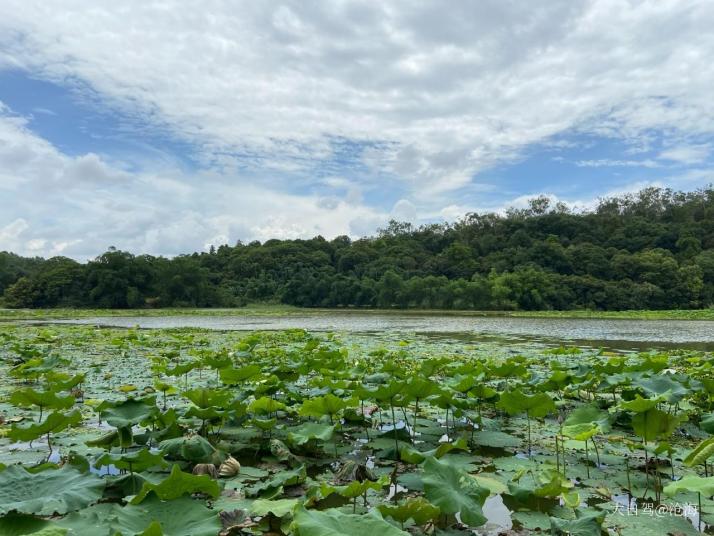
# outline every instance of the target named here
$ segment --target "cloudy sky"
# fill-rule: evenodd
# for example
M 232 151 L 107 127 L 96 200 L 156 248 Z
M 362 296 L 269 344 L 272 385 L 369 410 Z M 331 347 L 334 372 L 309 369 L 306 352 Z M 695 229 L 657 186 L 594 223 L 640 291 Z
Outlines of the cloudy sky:
M 470 211 L 498 210 L 540 193 L 585 207 L 600 196 L 632 191 L 651 184 L 691 190 L 714 182 L 714 3 L 709 0 L 552 0 L 541 2 L 505 1 L 380 1 L 92 0 L 1 0 L 0 5 L 0 248 L 25 255 L 94 257 L 111 245 L 134 252 L 172 255 L 239 240 L 370 234 L 393 218 L 417 223 L 455 219 Z

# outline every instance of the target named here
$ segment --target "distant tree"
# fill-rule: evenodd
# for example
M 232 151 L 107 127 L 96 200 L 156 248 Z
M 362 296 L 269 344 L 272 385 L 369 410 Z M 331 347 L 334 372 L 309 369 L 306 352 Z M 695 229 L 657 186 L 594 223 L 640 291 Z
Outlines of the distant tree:
M 83 264 L 62 257 L 46 260 L 0 252 L 0 290 L 5 306 L 22 307 L 84 306 L 113 308 L 174 306 L 209 307 L 237 306 L 252 302 L 280 302 L 308 307 L 372 307 L 478 309 L 545 309 L 586 308 L 603 309 L 701 307 L 714 305 L 714 187 L 688 193 L 650 187 L 638 193 L 602 199 L 592 211 L 575 211 L 542 195 L 529 201 L 526 207 L 499 213 L 469 214 L 454 223 L 434 223 L 418 226 L 405 222 L 392 221 L 375 236 L 353 240 L 343 235 L 328 241 L 320 236 L 310 239 L 257 241 L 212 247 L 203 252 L 169 258 L 130 254 L 113 247 L 95 259 Z

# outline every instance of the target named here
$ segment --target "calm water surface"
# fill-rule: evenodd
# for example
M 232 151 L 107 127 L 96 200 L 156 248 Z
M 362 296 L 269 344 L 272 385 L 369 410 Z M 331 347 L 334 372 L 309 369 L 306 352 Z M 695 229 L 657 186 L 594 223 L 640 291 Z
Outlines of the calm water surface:
M 615 341 L 636 343 L 633 348 L 641 347 L 645 342 L 652 346 L 683 346 L 714 350 L 714 321 L 661 320 L 579 319 L 501 317 L 488 317 L 409 313 L 379 313 L 339 311 L 300 314 L 253 316 L 216 316 L 196 315 L 156 317 L 100 317 L 55 321 L 59 323 L 66 323 L 121 327 L 160 328 L 176 328 L 191 327 L 221 330 L 279 330 L 293 328 L 302 328 L 315 332 L 334 331 L 352 333 L 396 333 L 479 338 L 498 337 L 509 339 L 533 339 L 610 346 L 618 346 Z

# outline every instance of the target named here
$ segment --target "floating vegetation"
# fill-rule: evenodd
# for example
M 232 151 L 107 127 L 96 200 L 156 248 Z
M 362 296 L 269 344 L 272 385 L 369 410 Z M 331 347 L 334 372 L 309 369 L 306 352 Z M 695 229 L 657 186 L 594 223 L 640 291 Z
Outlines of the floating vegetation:
M 361 535 L 542 533 L 588 535 L 698 534 L 714 523 L 714 436 L 714 377 L 711 355 L 694 351 L 628 353 L 534 343 L 463 342 L 403 336 L 311 334 L 303 330 L 252 333 L 205 331 L 192 329 L 128 330 L 70 326 L 26 326 L 0 325 L 0 374 L 7 379 L 0 388 L 0 534 L 215 535 L 228 534 Z

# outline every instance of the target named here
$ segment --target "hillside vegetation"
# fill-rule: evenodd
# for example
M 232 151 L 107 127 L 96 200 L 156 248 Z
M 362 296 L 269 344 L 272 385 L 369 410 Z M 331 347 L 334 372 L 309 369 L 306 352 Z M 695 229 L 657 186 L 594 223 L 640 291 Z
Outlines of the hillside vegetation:
M 603 199 L 592 211 L 576 212 L 561 204 L 552 205 L 545 196 L 531 200 L 528 209 L 512 209 L 503 214 L 470 214 L 458 222 L 418 226 L 393 221 L 375 236 L 352 241 L 344 235 L 329 241 L 319 236 L 308 240 L 272 240 L 221 246 L 210 251 L 168 258 L 133 254 L 113 248 L 90 262 L 82 263 L 63 257 L 26 259 L 10 253 L 0 253 L 0 291 L 6 307 L 79 307 L 114 308 L 173 307 L 230 307 L 259 302 L 279 303 L 307 307 L 361 307 L 501 310 L 595 309 L 600 310 L 651 309 L 697 309 L 714 304 L 714 187 L 694 192 L 677 192 L 649 187 L 635 195 Z

